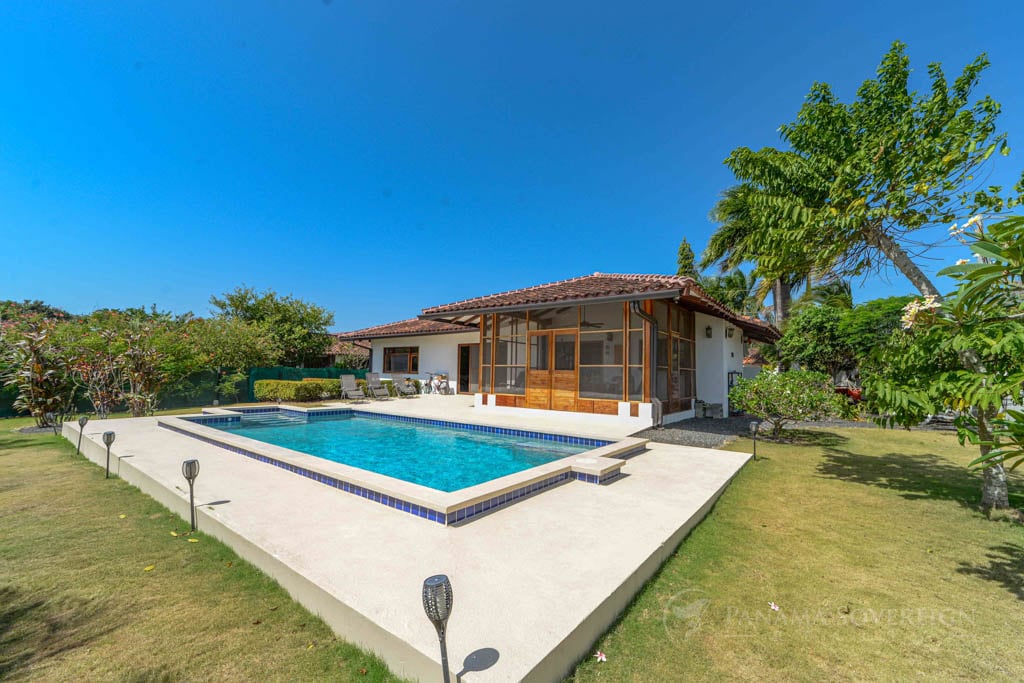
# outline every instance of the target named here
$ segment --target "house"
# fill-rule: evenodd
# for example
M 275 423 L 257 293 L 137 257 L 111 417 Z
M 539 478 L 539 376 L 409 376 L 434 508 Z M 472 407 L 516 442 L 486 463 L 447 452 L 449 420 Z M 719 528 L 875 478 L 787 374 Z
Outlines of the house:
M 371 345 L 371 370 L 385 375 L 426 378 L 429 373 L 448 374 L 459 394 L 473 394 L 478 407 L 567 411 L 634 419 L 641 425 L 693 417 L 697 403 L 716 404 L 728 415 L 728 385 L 743 372 L 744 339 L 773 344 L 781 335 L 771 324 L 738 314 L 712 298 L 692 278 L 666 275 L 598 273 L 423 309 L 420 317 L 338 335 L 340 340 L 367 340 Z
M 355 341 L 339 339 L 339 333 L 332 333 L 334 340 L 327 354 L 328 365 L 341 365 L 352 368 L 361 368 L 368 367 L 370 352 L 370 346 L 368 342 L 360 340 Z

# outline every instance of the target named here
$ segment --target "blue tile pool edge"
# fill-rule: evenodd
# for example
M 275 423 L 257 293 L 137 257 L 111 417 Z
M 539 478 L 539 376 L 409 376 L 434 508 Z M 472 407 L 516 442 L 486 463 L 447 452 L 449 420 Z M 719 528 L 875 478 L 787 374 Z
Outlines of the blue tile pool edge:
M 222 409 L 247 414 L 281 412 L 296 416 L 316 417 L 325 416 L 351 415 L 355 417 L 420 424 L 442 428 L 486 433 L 551 441 L 572 445 L 586 446 L 592 449 L 612 444 L 614 441 L 600 439 L 509 428 L 416 417 L 394 415 L 360 410 L 352 408 L 313 408 L 305 410 L 290 410 L 285 406 L 271 406 L 255 408 Z M 183 419 L 200 424 L 208 424 L 219 419 L 221 423 L 240 420 L 241 416 L 212 415 L 180 416 Z
M 574 472 L 568 469 L 484 500 L 461 507 L 446 513 L 328 475 L 281 461 L 275 458 L 209 437 L 159 420 L 158 426 L 261 462 L 267 463 L 334 488 L 446 526 L 468 522 L 487 512 L 508 506 L 558 485 L 571 481 L 602 485 L 617 479 L 621 474 L 619 468 L 601 476 Z M 350 413 L 361 417 L 393 419 L 460 430 L 462 424 L 477 431 L 526 437 L 545 433 L 438 420 L 386 415 L 349 409 L 323 409 L 319 411 L 291 411 L 273 406 L 259 412 L 287 412 L 292 414 L 333 415 Z M 182 416 L 175 418 L 202 426 L 240 421 L 243 415 L 216 415 Z M 610 441 L 560 435 L 546 435 L 575 440 L 570 442 L 597 448 L 614 443 Z M 632 457 L 646 448 L 641 446 L 619 457 Z M 307 457 L 314 456 L 295 451 Z

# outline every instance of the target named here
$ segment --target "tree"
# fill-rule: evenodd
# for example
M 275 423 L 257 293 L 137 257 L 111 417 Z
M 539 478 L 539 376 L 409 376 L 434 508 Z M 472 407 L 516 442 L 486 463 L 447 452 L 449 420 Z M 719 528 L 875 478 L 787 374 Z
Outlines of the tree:
M 71 365 L 72 375 L 93 406 L 93 410 L 99 419 L 105 419 L 122 399 L 123 381 L 118 360 L 122 344 L 115 330 L 94 327 L 83 323 L 83 327 L 71 352 Z
M 844 314 L 840 322 L 839 330 L 842 337 L 851 348 L 859 364 L 870 357 L 872 353 L 886 344 L 894 331 L 899 329 L 904 307 L 915 298 L 911 296 L 896 296 L 868 301 L 854 306 Z
M 248 322 L 239 318 L 214 318 L 195 321 L 190 331 L 198 353 L 201 365 L 215 372 L 217 379 L 216 398 L 234 398 L 237 393 L 236 384 L 247 376 L 247 371 L 254 367 L 277 365 L 282 354 L 279 340 L 267 323 L 259 322 Z
M 759 284 L 756 278 L 737 268 L 721 275 L 714 276 L 701 276 L 700 283 L 703 289 L 712 297 L 739 313 L 755 317 L 759 313 L 758 290 Z
M 215 308 L 219 317 L 261 324 L 274 335 L 283 355 L 282 362 L 289 365 L 302 367 L 325 355 L 334 340 L 328 333 L 328 329 L 334 322 L 334 315 L 321 307 L 290 296 L 280 296 L 272 290 L 259 293 L 249 287 L 241 286 L 221 297 L 211 297 L 210 302 Z
M 696 280 L 700 277 L 696 267 L 695 253 L 685 236 L 679 246 L 677 257 L 677 275 L 679 276 L 692 278 Z
M 162 393 L 173 390 L 186 392 L 195 388 L 188 382 L 188 377 L 203 367 L 196 344 L 190 333 L 195 321 L 190 314 L 176 316 L 152 309 L 132 308 L 122 310 L 100 309 L 66 327 L 75 375 L 80 385 L 84 386 L 96 412 L 102 414 L 116 404 L 125 404 L 134 417 L 149 415 L 155 411 Z
M 777 221 L 791 221 L 790 216 L 774 212 L 771 200 L 775 193 L 790 194 L 802 186 L 791 157 L 784 153 L 760 155 L 755 166 L 759 169 L 755 175 L 766 179 L 761 185 L 745 182 L 726 190 L 711 212 L 710 218 L 721 225 L 710 239 L 701 259 L 701 266 L 707 268 L 716 264 L 724 271 L 737 269 L 748 261 L 757 265 L 752 274 L 755 279 L 761 278 L 762 285 L 757 289 L 757 305 L 761 304 L 771 292 L 773 301 L 773 318 L 776 325 L 780 325 L 788 318 L 793 290 L 808 282 L 813 272 L 813 260 L 802 250 L 790 248 L 787 259 L 778 259 L 769 265 L 762 255 L 768 247 L 764 241 Z M 798 191 L 804 192 L 806 201 L 810 203 L 817 201 L 813 196 L 816 191 L 808 186 Z
M 0 321 L 14 321 L 27 319 L 66 320 L 73 318 L 71 314 L 64 310 L 50 305 L 38 300 L 26 300 L 20 302 L 9 300 L 0 300 Z
M 961 284 L 954 294 L 942 301 L 934 297 L 913 301 L 905 307 L 904 330 L 894 333 L 894 341 L 865 385 L 872 402 L 884 412 L 882 424 L 910 426 L 919 422 L 923 415 L 950 409 L 961 411 L 956 423 L 962 444 L 968 440 L 979 448 L 979 455 L 971 465 L 985 468 L 981 500 L 982 508 L 996 509 L 1009 507 L 1004 461 L 1014 460 L 1014 467 L 1024 459 L 1024 433 L 1019 422 L 1004 412 L 1007 402 L 1020 402 L 1024 381 L 1024 248 L 1024 217 L 1017 217 L 987 229 L 973 218 L 966 238 L 980 262 L 959 264 L 940 272 L 956 277 Z
M 980 211 L 998 212 L 1019 202 L 1024 191 L 1024 175 L 1005 199 L 1001 186 L 979 187 L 985 165 L 996 150 L 1005 155 L 1009 150 L 1005 133 L 996 132 L 999 105 L 991 97 L 971 98 L 988 61 L 983 54 L 965 67 L 961 75 L 949 84 L 939 63 L 929 64 L 930 90 L 922 95 L 909 89 L 910 64 L 903 44 L 896 42 L 882 60 L 875 78 L 863 82 L 853 103 L 840 102 L 826 83 L 815 83 L 794 121 L 781 127 L 782 139 L 790 145 L 789 151 L 736 149 L 726 161 L 739 180 L 750 185 L 753 206 L 775 218 L 756 235 L 758 267 L 773 271 L 785 270 L 794 250 L 812 255 L 815 267 L 846 277 L 868 274 L 891 263 L 924 295 L 939 297 L 939 291 L 914 261 L 915 250 L 933 246 L 914 239 L 918 230 L 933 224 L 945 224 Z M 780 192 L 779 178 L 797 181 L 794 192 Z
M 59 426 L 74 407 L 75 387 L 70 371 L 67 350 L 61 343 L 56 333 L 57 322 L 44 320 L 27 323 L 24 331 L 5 342 L 4 385 L 16 387 L 19 391 L 13 407 L 29 413 L 40 427 Z
M 810 306 L 827 306 L 842 310 L 854 309 L 854 305 L 851 284 L 846 280 L 835 279 L 827 282 L 818 282 L 806 288 L 803 294 L 793 305 L 793 314 L 798 313 L 803 308 Z
M 799 364 L 801 368 L 826 374 L 833 378 L 842 370 L 851 370 L 856 364 L 853 350 L 841 333 L 841 324 L 845 311 L 831 306 L 810 306 L 802 309 L 789 320 L 782 338 L 775 345 L 780 358 L 786 365 Z
M 785 426 L 798 421 L 813 421 L 841 415 L 845 407 L 845 400 L 837 394 L 830 378 L 822 374 L 803 370 L 779 372 L 765 370 L 752 379 L 741 378 L 729 392 L 730 405 L 769 422 L 774 439 L 780 437 Z

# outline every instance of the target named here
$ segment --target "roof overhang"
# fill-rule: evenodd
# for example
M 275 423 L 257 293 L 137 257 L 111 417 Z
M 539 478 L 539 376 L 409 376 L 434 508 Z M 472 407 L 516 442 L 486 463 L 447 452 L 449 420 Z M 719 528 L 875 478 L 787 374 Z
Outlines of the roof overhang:
M 766 343 L 775 343 L 781 336 L 777 329 L 766 323 L 745 318 L 703 293 L 696 294 L 688 288 L 679 290 L 666 290 L 658 292 L 643 292 L 610 296 L 585 297 L 527 304 L 460 309 L 455 311 L 420 314 L 420 319 L 466 325 L 473 324 L 480 315 L 544 309 L 562 306 L 668 299 L 676 301 L 690 309 L 716 317 L 724 319 L 740 328 L 749 338 Z
M 484 314 L 547 309 L 553 307 L 634 301 L 653 299 L 671 299 L 678 298 L 683 292 L 676 290 L 668 290 L 661 292 L 635 293 L 611 296 L 591 297 L 584 297 L 526 304 L 463 309 L 457 311 L 422 314 L 418 318 L 426 320 L 434 320 L 456 324 L 466 324 L 466 322 Z

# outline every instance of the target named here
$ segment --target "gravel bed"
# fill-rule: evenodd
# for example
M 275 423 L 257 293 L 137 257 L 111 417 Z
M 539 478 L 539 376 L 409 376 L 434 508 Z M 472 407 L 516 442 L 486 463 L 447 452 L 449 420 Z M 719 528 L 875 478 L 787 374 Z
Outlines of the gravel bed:
M 694 418 L 668 424 L 661 428 L 650 428 L 639 431 L 631 436 L 648 439 L 652 441 L 682 445 L 709 448 L 716 448 L 740 436 L 750 435 L 750 423 L 756 419 L 750 416 L 735 416 L 721 419 L 703 418 Z M 826 421 L 798 423 L 794 425 L 787 425 L 787 429 L 802 428 L 879 428 L 874 423 L 867 421 L 830 420 Z
M 32 425 L 34 426 L 29 426 L 23 427 L 15 431 L 25 434 L 30 434 L 53 433 L 53 427 L 39 427 Z

